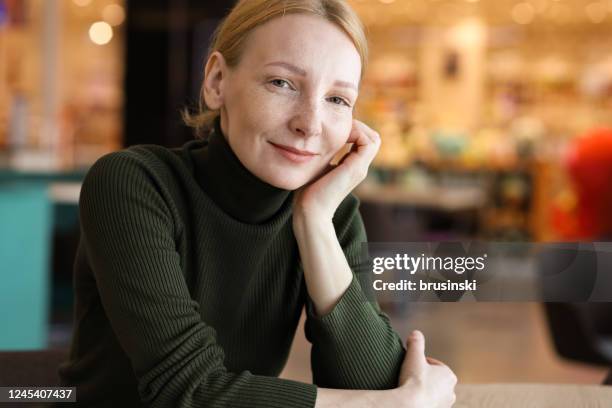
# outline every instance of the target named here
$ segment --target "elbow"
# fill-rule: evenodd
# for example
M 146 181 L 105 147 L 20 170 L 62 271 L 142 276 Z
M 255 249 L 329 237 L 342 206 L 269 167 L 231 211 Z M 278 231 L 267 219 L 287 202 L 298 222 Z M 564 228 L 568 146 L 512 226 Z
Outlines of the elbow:
M 164 363 L 160 364 L 138 378 L 138 392 L 141 400 L 147 407 L 158 408 L 204 406 L 209 406 L 210 401 L 215 397 L 214 390 L 218 390 L 223 378 L 226 373 L 226 369 L 223 365 L 223 354 L 205 352 L 190 360 L 188 356 L 178 360 L 175 356 L 164 359 Z

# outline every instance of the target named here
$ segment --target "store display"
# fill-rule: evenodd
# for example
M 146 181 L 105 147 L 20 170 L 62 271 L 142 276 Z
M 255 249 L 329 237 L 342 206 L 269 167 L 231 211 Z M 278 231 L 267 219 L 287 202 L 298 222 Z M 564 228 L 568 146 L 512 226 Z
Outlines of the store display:
M 0 0 L 0 152 L 3 156 L 9 154 L 43 157 L 55 168 L 87 167 L 103 154 L 122 146 L 123 66 L 124 62 L 121 25 L 125 19 L 122 0 L 114 0 L 110 2 L 94 1 L 83 4 L 73 1 Z M 105 43 L 98 44 L 88 36 L 89 28 L 107 18 L 113 34 Z M 23 162 L 19 156 L 8 162 Z
M 482 208 L 479 235 L 517 239 L 554 239 L 555 233 L 545 214 L 558 197 L 565 197 L 566 206 L 573 200 L 568 188 L 569 178 L 563 175 L 563 153 L 576 137 L 588 129 L 603 125 L 612 126 L 612 37 L 603 22 L 612 18 L 604 13 L 593 20 L 593 10 L 586 12 L 578 2 L 540 2 L 505 9 L 503 3 L 467 2 L 450 6 L 447 2 L 427 2 L 424 13 L 413 14 L 414 5 L 404 6 L 395 1 L 381 7 L 374 2 L 352 2 L 357 10 L 370 16 L 378 7 L 394 15 L 386 24 L 371 25 L 372 50 L 371 67 L 363 81 L 357 113 L 381 133 L 383 142 L 378 156 L 373 164 L 373 177 L 368 178 L 369 189 L 394 187 L 384 191 L 387 201 L 393 197 L 388 191 L 396 191 L 396 201 L 410 206 L 405 197 L 417 197 L 422 191 L 458 191 L 467 184 L 478 188 L 486 194 L 488 204 Z M 462 86 L 467 90 L 461 102 L 462 106 L 438 102 L 454 97 Z M 475 122 L 461 116 L 470 115 L 477 109 Z M 448 106 L 453 112 L 437 112 L 440 106 Z M 441 184 L 441 179 L 451 179 L 451 183 Z M 482 102 L 476 97 L 482 91 Z

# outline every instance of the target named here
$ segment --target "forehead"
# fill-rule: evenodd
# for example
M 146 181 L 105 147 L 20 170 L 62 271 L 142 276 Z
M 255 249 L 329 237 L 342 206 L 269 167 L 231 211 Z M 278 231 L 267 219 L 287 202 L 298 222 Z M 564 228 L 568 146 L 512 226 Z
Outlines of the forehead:
M 320 17 L 302 14 L 290 14 L 269 21 L 253 30 L 247 39 L 243 57 L 248 67 L 262 67 L 269 62 L 278 61 L 287 62 L 305 69 L 310 76 L 334 75 L 336 79 L 358 82 L 361 70 L 361 62 L 359 53 L 348 35 L 338 26 Z

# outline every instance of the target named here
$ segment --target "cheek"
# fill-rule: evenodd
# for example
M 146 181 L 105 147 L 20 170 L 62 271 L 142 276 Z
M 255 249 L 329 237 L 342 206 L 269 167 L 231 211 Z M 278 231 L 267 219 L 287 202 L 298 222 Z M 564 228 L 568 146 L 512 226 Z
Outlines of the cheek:
M 273 126 L 287 116 L 286 112 L 288 105 L 282 101 L 282 99 L 262 89 L 252 89 L 245 92 L 242 96 L 243 104 L 242 109 L 237 112 L 237 118 L 244 123 L 258 124 L 257 128 L 261 130 L 266 130 L 262 128 Z
M 339 150 L 347 143 L 352 127 L 352 115 L 348 118 L 340 118 L 336 117 L 335 120 L 330 128 L 329 137 L 327 138 L 328 142 L 328 146 L 329 150 L 332 150 L 334 155 Z

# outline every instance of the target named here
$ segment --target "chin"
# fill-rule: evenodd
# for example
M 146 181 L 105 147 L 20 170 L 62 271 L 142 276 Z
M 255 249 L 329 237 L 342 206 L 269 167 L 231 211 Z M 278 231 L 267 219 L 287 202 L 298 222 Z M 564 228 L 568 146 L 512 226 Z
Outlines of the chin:
M 299 175 L 299 177 L 296 177 L 290 174 L 284 174 L 282 177 L 279 172 L 264 178 L 263 180 L 269 184 L 275 187 L 287 190 L 296 190 L 305 185 L 309 180 L 308 178 L 304 178 L 303 175 Z
M 298 181 L 297 181 L 290 179 L 283 178 L 281 179 L 275 178 L 266 182 L 269 182 L 267 183 L 275 187 L 280 188 L 286 190 L 296 190 L 306 184 L 306 182 Z

